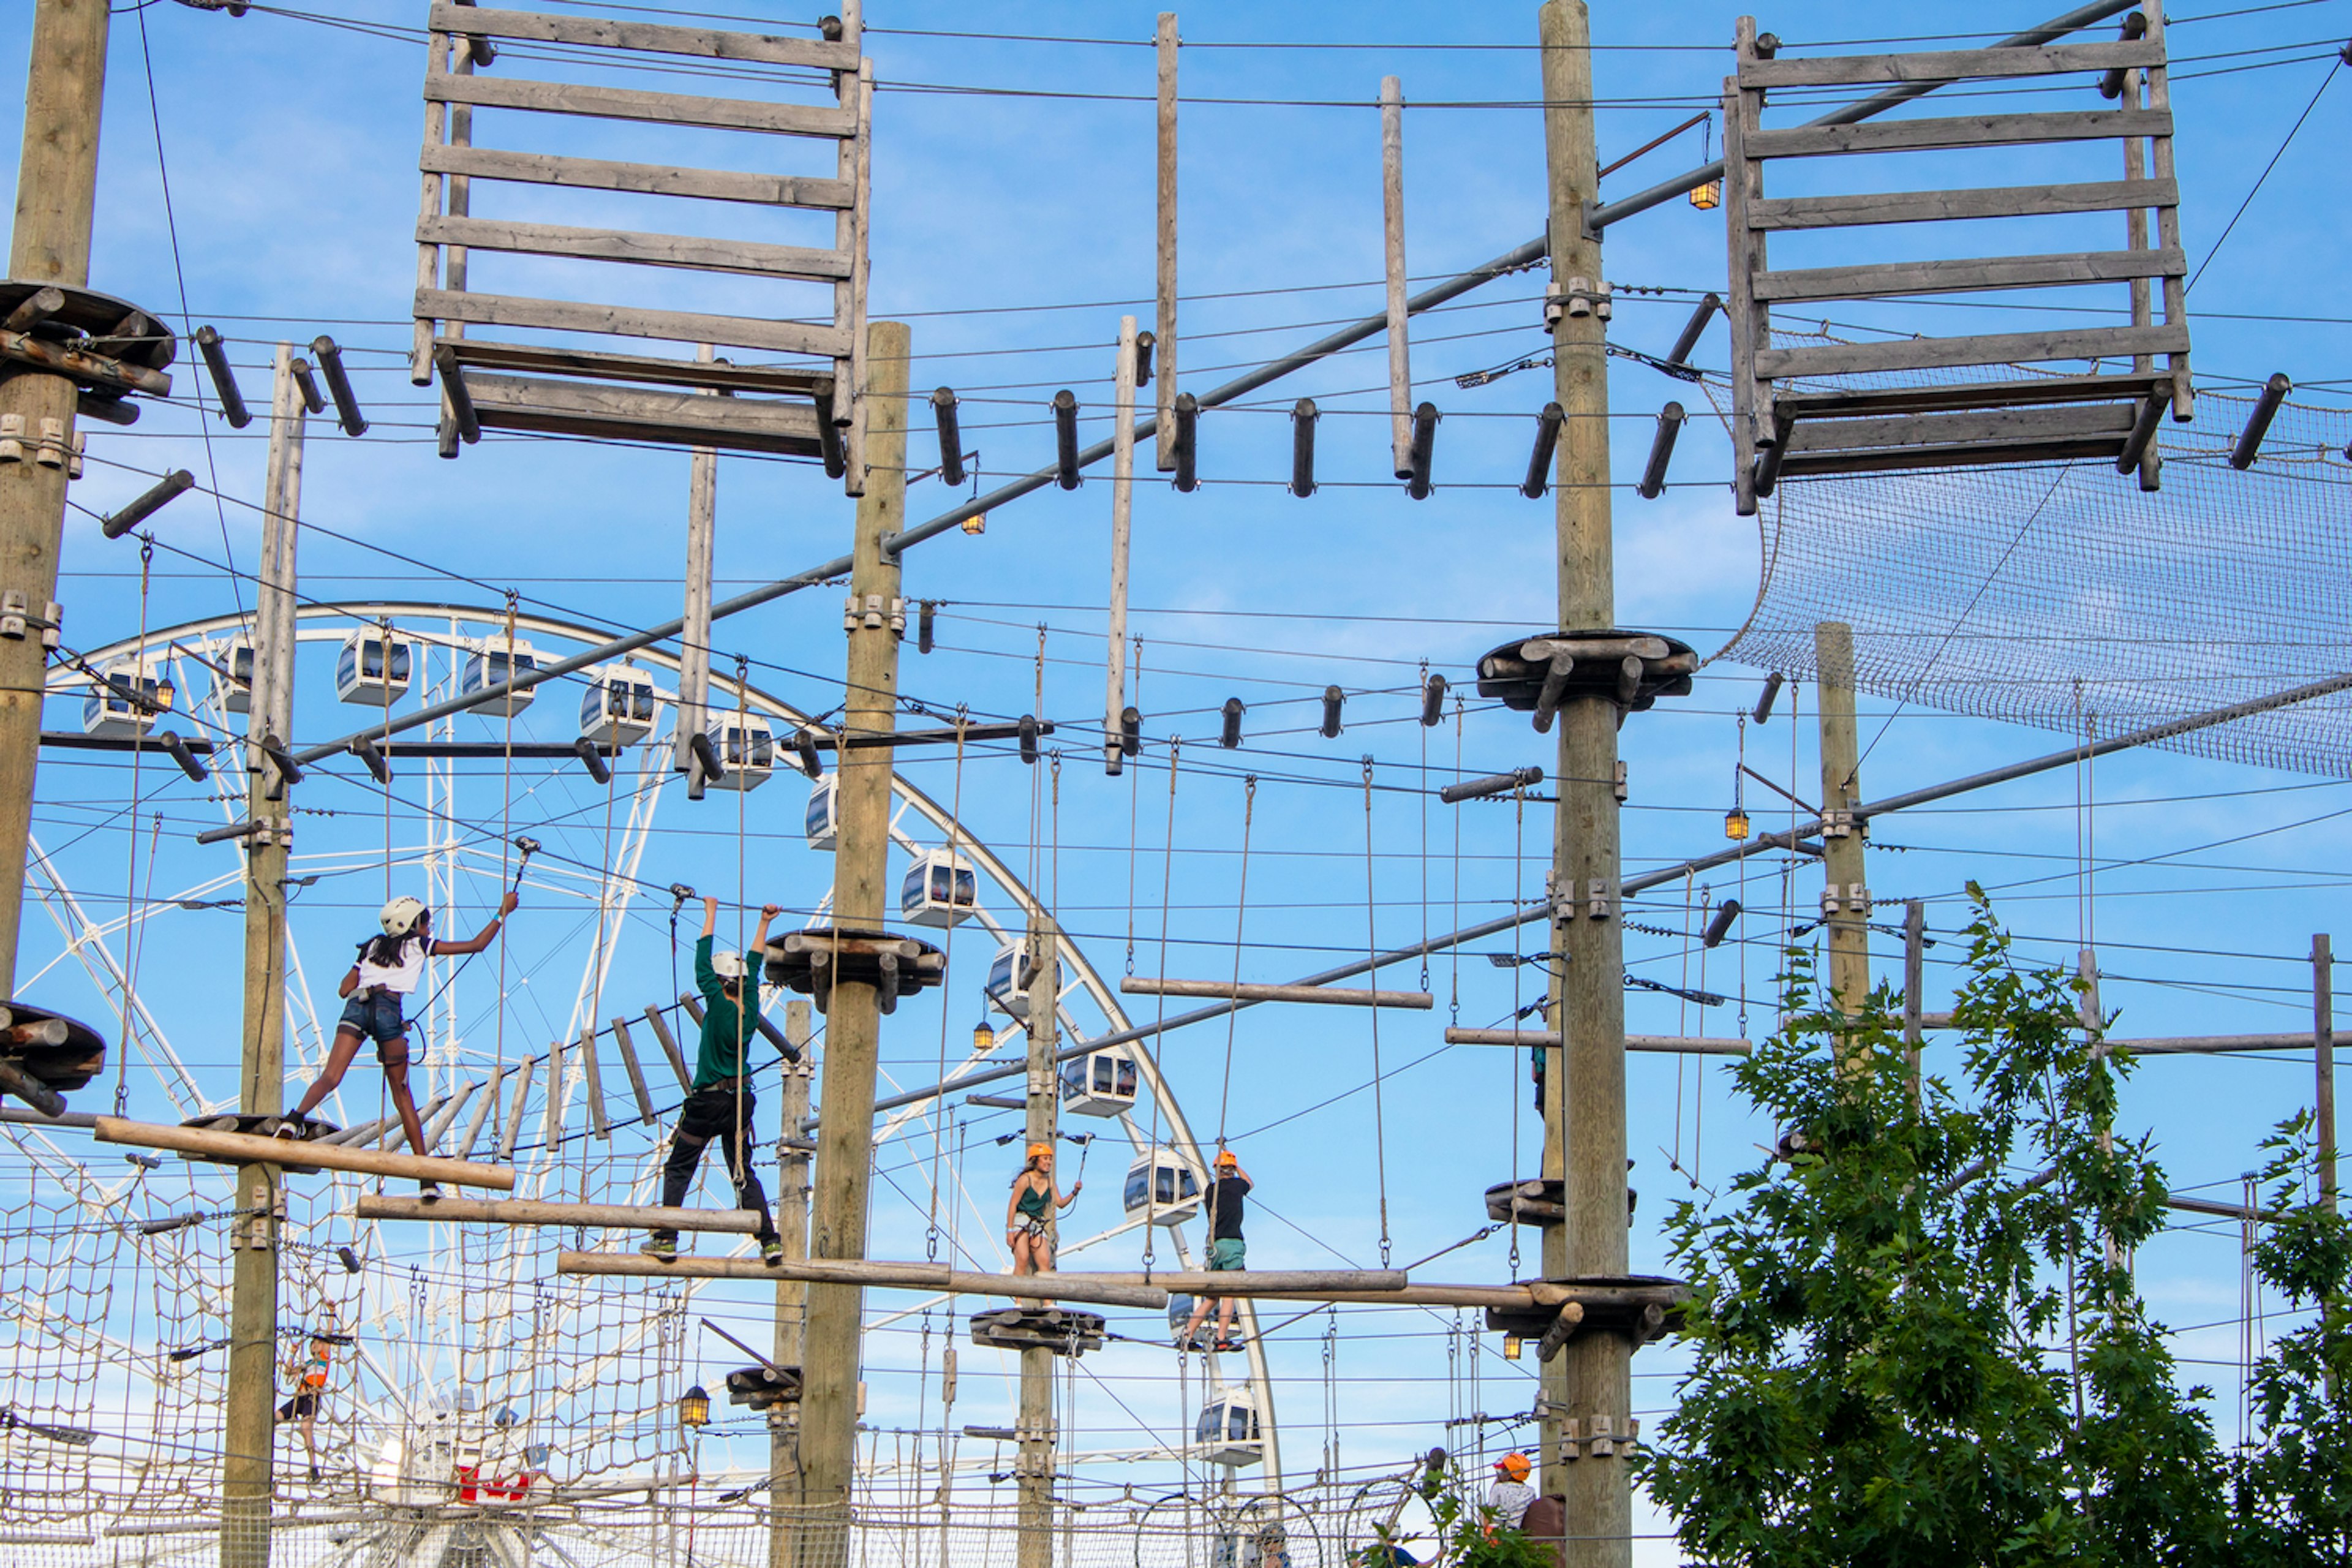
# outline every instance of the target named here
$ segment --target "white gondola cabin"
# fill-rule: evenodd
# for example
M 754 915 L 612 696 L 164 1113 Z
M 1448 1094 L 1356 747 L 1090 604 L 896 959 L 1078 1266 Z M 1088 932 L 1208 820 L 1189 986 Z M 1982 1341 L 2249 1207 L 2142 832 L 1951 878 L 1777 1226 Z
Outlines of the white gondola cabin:
M 970 917 L 978 907 L 977 877 L 970 862 L 952 851 L 940 848 L 918 856 L 901 885 L 901 913 L 911 924 L 950 928 Z
M 829 774 L 813 783 L 806 807 L 804 824 L 808 846 L 812 850 L 830 852 L 836 847 L 838 830 L 838 796 L 836 776 Z
M 748 792 L 766 783 L 772 773 L 775 752 L 772 734 L 767 721 L 758 714 L 730 711 L 710 715 L 705 731 L 724 771 L 723 776 L 708 782 L 711 787 Z
M 411 686 L 414 651 L 410 641 L 394 631 L 388 636 L 381 626 L 355 629 L 343 641 L 336 667 L 336 693 L 342 702 L 380 708 L 404 696 Z
M 250 642 L 240 639 L 231 644 L 213 670 L 214 684 L 220 695 L 225 711 L 234 714 L 245 714 L 250 711 L 256 651 Z
M 1030 1014 L 1029 989 L 1035 974 L 1035 964 L 1024 942 L 1016 939 L 1001 946 L 992 962 L 984 988 L 988 1001 L 1015 1019 L 1026 1020 Z
M 1114 1047 L 1075 1058 L 1063 1065 L 1060 1074 L 1062 1108 L 1069 1113 L 1097 1117 L 1118 1116 L 1133 1109 L 1138 1096 L 1139 1076 L 1136 1062 L 1123 1048 Z
M 1204 1405 L 1198 1418 L 1194 1435 L 1200 1458 L 1206 1463 L 1240 1467 L 1258 1463 L 1264 1458 L 1264 1439 L 1253 1396 L 1244 1388 L 1234 1387 L 1216 1394 Z
M 536 650 L 530 643 L 518 638 L 510 643 L 502 632 L 484 639 L 463 659 L 459 685 L 460 695 L 469 696 L 507 684 L 511 679 L 530 673 L 538 668 Z M 530 708 L 536 696 L 536 687 L 529 687 L 476 707 L 474 712 L 492 717 L 519 715 Z
M 591 671 L 580 705 L 581 737 L 594 744 L 625 747 L 638 743 L 653 732 L 659 696 L 650 674 L 627 664 L 614 664 Z
M 161 711 L 171 710 L 176 693 L 155 660 L 121 659 L 107 665 L 101 672 L 105 684 L 94 683 L 83 709 L 83 732 L 95 737 L 127 739 L 142 736 L 151 731 Z M 145 700 L 145 704 L 132 699 L 132 691 Z
M 1156 1149 L 1136 1159 L 1128 1171 L 1123 1195 L 1125 1212 L 1131 1216 L 1142 1215 L 1149 1207 L 1151 1224 L 1174 1225 L 1196 1215 L 1200 1207 L 1202 1181 L 1198 1166 L 1171 1150 Z

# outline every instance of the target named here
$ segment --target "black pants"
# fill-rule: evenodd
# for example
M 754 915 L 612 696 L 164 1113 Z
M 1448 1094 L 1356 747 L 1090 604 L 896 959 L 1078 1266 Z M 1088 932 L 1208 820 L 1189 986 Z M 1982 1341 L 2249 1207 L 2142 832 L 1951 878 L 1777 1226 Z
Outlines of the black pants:
M 762 1242 L 777 1236 L 762 1185 L 752 1163 L 751 1131 L 756 1098 L 747 1087 L 739 1094 L 729 1087 L 715 1087 L 693 1092 L 684 1104 L 673 1133 L 671 1152 L 665 1164 L 664 1205 L 682 1206 L 706 1145 L 715 1142 L 735 1189 L 739 1206 L 758 1214 Z

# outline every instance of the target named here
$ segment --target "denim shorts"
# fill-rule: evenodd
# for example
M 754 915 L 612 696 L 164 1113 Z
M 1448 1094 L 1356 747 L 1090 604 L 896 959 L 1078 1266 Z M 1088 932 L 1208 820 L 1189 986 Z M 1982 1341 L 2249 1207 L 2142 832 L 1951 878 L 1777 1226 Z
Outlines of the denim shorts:
M 380 1048 L 407 1036 L 400 993 L 373 989 L 354 994 L 348 1000 L 339 1024 L 339 1031 L 346 1029 L 375 1042 Z M 411 1050 L 410 1060 L 421 1060 L 422 1051 Z

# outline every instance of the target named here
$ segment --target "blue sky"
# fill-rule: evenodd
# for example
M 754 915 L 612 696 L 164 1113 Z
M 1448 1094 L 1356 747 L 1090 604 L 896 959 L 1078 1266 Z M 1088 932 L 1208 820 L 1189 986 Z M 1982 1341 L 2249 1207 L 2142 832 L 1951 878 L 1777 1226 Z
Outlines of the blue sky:
M 1064 723 L 1058 877 L 1065 922 L 1105 972 L 1155 970 L 1164 889 L 1171 974 L 1230 970 L 1245 771 L 1257 772 L 1243 975 L 1280 980 L 1335 963 L 1367 942 L 1361 757 L 1374 758 L 1372 940 L 1397 946 L 1538 893 L 1549 824 L 1497 805 L 1446 808 L 1411 792 L 1456 760 L 1456 735 L 1410 722 L 1423 664 L 1461 684 L 1486 648 L 1550 622 L 1551 508 L 1515 493 L 1543 371 L 1461 391 L 1452 377 L 1541 352 L 1541 273 L 1524 273 L 1415 322 L 1416 390 L 1444 409 L 1432 500 L 1413 503 L 1389 477 L 1378 341 L 1202 420 L 1200 491 L 1137 485 L 1133 579 L 1150 754 L 1122 780 L 1103 779 L 1082 729 L 1099 706 L 1109 485 L 1042 493 L 908 555 L 907 594 L 943 601 L 937 653 L 906 656 L 902 689 L 939 710 L 1044 714 Z M 305 479 L 305 591 L 496 606 L 509 587 L 556 617 L 625 628 L 677 614 L 687 461 L 683 454 L 509 439 L 435 459 L 428 404 L 406 381 L 421 7 L 342 0 L 236 19 L 155 2 L 114 20 L 92 285 L 229 336 L 249 400 L 265 399 L 269 342 L 330 331 L 350 350 L 374 430 L 356 443 L 317 425 Z M 981 4 L 877 5 L 873 314 L 912 323 L 915 387 L 956 386 L 987 484 L 1050 460 L 1046 398 L 1068 385 L 1100 435 L 1119 315 L 1151 316 L 1151 6 Z M 1531 6 L 1202 5 L 1183 11 L 1182 383 L 1197 391 L 1380 304 L 1379 78 L 1403 79 L 1409 269 L 1433 279 L 1539 234 L 1543 182 Z M 1869 869 L 1874 895 L 1929 899 L 1931 925 L 1956 926 L 1964 881 L 1984 882 L 2032 954 L 2066 963 L 2091 924 L 2126 1035 L 2307 1027 L 2309 933 L 2342 925 L 2344 783 L 2148 752 L 2102 761 L 2084 811 L 2070 769 L 1881 823 Z M 1482 1224 L 1478 1195 L 1536 1136 L 1517 1063 L 1438 1045 L 1456 973 L 1437 961 L 1438 1013 L 1382 1018 L 1382 1131 L 1374 1131 L 1369 1021 L 1256 1011 L 1223 1028 L 1171 1037 L 1165 1060 L 1198 1130 L 1225 1128 L 1261 1184 L 1253 1261 L 1307 1264 L 1376 1258 L 1375 1171 L 1384 1162 L 1394 1256 L 1419 1258 Z M 2323 95 L 2192 296 L 2200 384 L 2220 391 L 2285 368 L 2315 408 L 2345 407 L 2338 163 L 2352 106 L 2341 83 Z M 2251 6 L 2190 0 L 2172 26 L 2186 249 L 2202 263 L 2352 32 L 2352 3 Z M 1755 597 L 1758 529 L 1731 511 L 1727 447 L 1696 402 L 1665 500 L 1633 496 L 1652 416 L 1680 387 L 1623 361 L 1613 371 L 1619 619 L 1717 649 Z M 149 626 L 236 609 L 256 556 L 263 430 L 198 422 L 192 354 L 175 400 L 127 433 L 97 427 L 76 502 L 103 512 L 173 466 L 211 481 L 158 519 Z M 1629 870 L 1717 848 L 1759 670 L 1727 663 L 1625 729 Z M 2231 1196 L 2261 1131 L 2309 1099 L 2308 1061 L 2168 1059 L 2145 1064 L 2126 1094 L 2126 1121 L 2153 1131 L 2175 1184 Z M 1612 159 L 1710 105 L 1727 69 L 1734 6 L 1675 0 L 1596 17 L 1601 157 Z M 783 773 L 745 805 L 666 802 L 640 877 L 808 908 L 830 874 L 797 840 L 803 790 Z M 1683 1189 L 1667 1155 L 1719 1179 L 1767 1136 L 1699 1066 L 1648 1058 L 1632 1068 L 1637 1268 L 1663 1265 L 1654 1220 Z M 845 552 L 850 506 L 810 465 L 722 460 L 718 572 L 730 592 Z M 1725 267 L 1721 218 L 1675 202 L 1609 234 L 1614 342 L 1658 353 Z M 174 911 L 144 949 L 142 988 L 186 1058 L 226 1089 L 234 1050 L 236 916 Z M 80 758 L 45 764 L 36 827 L 92 906 L 119 913 L 131 850 L 125 765 Z M 1874 796 L 2059 748 L 2063 737 L 1864 699 Z M 818 588 L 722 624 L 717 658 L 806 710 L 839 701 L 835 590 Z M 1746 995 L 1746 1028 L 1767 1029 L 1776 946 L 1813 905 L 1817 878 L 1760 862 L 1709 883 L 1749 906 L 1744 943 L 1706 956 L 1706 984 Z M 2142 1279 L 2198 1357 L 2232 1359 L 2238 1279 L 2231 1237 L 2198 1232 L 2145 1251 Z M 1424 1447 L 1445 1402 L 1444 1347 L 1427 1336 L 1379 1357 L 1398 1381 L 1351 1384 L 1350 1465 Z M 997 754 L 908 765 L 1000 852 L 1023 864 L 1038 775 Z M 70 520 L 62 598 L 79 647 L 134 633 L 142 616 L 135 551 Z M 334 947 L 369 926 L 382 873 L 366 868 L 306 889 L 295 920 L 323 1006 Z M 382 840 L 383 800 L 354 765 L 305 788 L 307 850 L 355 856 Z M 1817 3 L 1777 27 L 1793 47 L 1942 33 L 1948 10 Z M 918 1083 L 979 1010 L 969 983 L 899 1014 L 883 1047 L 895 1082 Z M 149 770 L 158 891 L 229 868 L 186 837 L 217 812 Z M 539 900 L 510 940 L 516 967 L 566 991 L 584 955 L 576 914 Z M 1751 766 L 1813 797 L 1811 690 L 1744 739 Z M 669 955 L 658 908 L 643 904 L 618 952 L 608 1012 L 658 997 Z M 1470 773 L 1551 761 L 1522 717 L 1473 710 L 1457 744 Z M 1307 1337 L 1281 1352 L 1294 1473 L 1313 1469 L 1319 1360 Z M 1287 496 L 1290 399 L 1322 405 L 1318 496 Z M 1628 1023 L 1641 1031 L 1738 1034 L 1739 1004 L 1698 1013 L 1635 993 Z M 1513 1005 L 1512 976 L 1473 958 L 1458 973 L 1463 1023 L 1492 1023 Z M 505 809 L 514 829 L 592 799 L 576 776 L 532 775 Z M 502 1028 L 479 987 L 473 1037 L 533 1035 L 569 998 L 515 998 Z M 1626 944 L 1636 974 L 1695 984 L 1678 941 L 1636 932 Z M 1610 181 L 1618 194 L 1700 161 L 1696 130 Z M 349 729 L 317 665 L 298 701 L 304 740 Z M 1215 710 L 1230 695 L 1249 704 L 1247 749 L 1218 752 Z M 1104 1357 L 1173 1402 L 1163 1359 L 1132 1349 Z M 495 769 L 467 775 L 467 805 L 494 832 L 503 793 Z M 1314 699 L 1328 682 L 1349 692 L 1342 737 L 1316 737 Z M 1446 1259 L 1453 1277 L 1500 1277 L 1500 1236 Z M 2042 6 L 2006 0 L 1969 18 L 1995 35 L 2041 20 Z M 920 1215 L 877 1209 L 877 1234 L 902 1252 L 921 1245 Z M 547 700 L 516 731 L 568 741 L 571 700 Z M 1692 917 L 1662 889 L 1633 918 L 1669 930 Z M 105 1017 L 113 1006 L 57 972 L 63 1004 Z M 468 929 L 495 889 L 480 878 L 446 924 Z M 23 26 L 0 36 L 0 79 L 24 70 Z M 966 1174 L 984 1205 L 1003 1178 L 981 1154 Z M 2097 868 L 2095 910 L 2077 897 L 2084 841 Z M 27 969 L 56 955 L 47 925 L 27 937 Z M 917 520 L 945 500 L 931 479 L 909 493 Z M 970 1111 L 975 1145 L 1013 1123 Z M 1184 739 L 1171 805 L 1164 742 Z M 988 954 L 957 939 L 967 981 Z M 1087 1203 L 1116 1186 L 1097 1159 Z

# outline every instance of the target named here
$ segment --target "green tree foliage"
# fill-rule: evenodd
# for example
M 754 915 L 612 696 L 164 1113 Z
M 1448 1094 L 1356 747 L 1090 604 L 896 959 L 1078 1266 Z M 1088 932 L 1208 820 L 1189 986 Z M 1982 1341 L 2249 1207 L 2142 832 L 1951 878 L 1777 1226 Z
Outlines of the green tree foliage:
M 2208 1422 L 2177 1386 L 2161 1330 L 2143 1313 L 2126 1268 L 2131 1249 L 2161 1226 L 2165 1184 L 2145 1145 L 2113 1135 L 2119 1063 L 2085 1039 L 2076 982 L 2061 973 L 2020 966 L 1978 889 L 1966 977 L 1954 1011 L 1964 1038 L 1958 1085 L 1929 1072 L 1914 1087 L 1891 993 L 1882 990 L 1851 1020 L 1835 1016 L 1804 954 L 1792 952 L 1785 986 L 1786 1028 L 1734 1069 L 1738 1088 L 1783 1128 L 1782 1151 L 1743 1173 L 1709 1206 L 1681 1203 L 1669 1226 L 1674 1256 L 1696 1291 L 1687 1327 L 1696 1362 L 1642 1468 L 1695 1562 L 1768 1568 L 1916 1568 L 1916 1564 L 2190 1563 L 2210 1562 L 2222 1539 L 2221 1471 Z
M 2294 1308 L 2314 1313 L 2310 1321 L 2279 1337 L 2257 1364 L 2252 1379 L 2257 1441 L 2240 1456 L 2231 1481 L 2235 1511 L 2232 1561 L 2248 1568 L 2289 1568 L 2352 1563 L 2352 1413 L 2346 1405 L 2352 1389 L 2352 1309 L 2347 1309 L 2347 1288 L 2352 1275 L 2352 1223 L 2307 1191 L 2305 1177 L 2314 1165 L 2308 1117 L 2286 1122 L 2264 1146 L 2271 1155 L 2262 1177 L 2269 1194 L 2254 1265 L 2263 1279 Z

